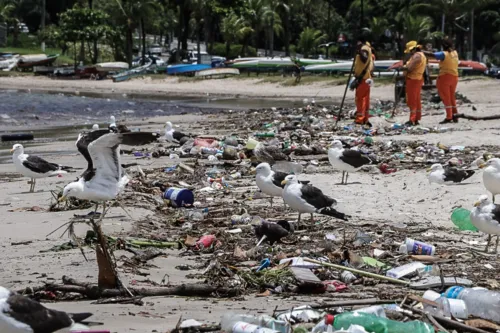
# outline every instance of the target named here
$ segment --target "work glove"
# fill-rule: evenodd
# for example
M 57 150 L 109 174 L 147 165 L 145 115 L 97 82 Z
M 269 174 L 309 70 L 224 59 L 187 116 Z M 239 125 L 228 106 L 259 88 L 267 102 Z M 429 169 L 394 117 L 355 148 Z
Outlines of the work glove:
M 372 87 L 374 83 L 373 79 L 369 78 L 371 79 L 367 79 L 365 82 L 369 85 L 368 86 Z

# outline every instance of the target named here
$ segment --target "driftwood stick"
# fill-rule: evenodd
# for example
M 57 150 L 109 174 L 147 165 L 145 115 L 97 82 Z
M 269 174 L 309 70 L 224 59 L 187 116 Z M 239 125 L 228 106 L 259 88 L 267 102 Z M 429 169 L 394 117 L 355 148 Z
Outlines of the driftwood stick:
M 215 293 L 222 294 L 226 296 L 233 296 L 238 295 L 239 291 L 237 289 L 219 288 L 206 284 L 183 284 L 178 286 L 166 287 L 142 288 L 127 288 L 136 295 L 145 297 L 160 296 L 170 296 L 174 295 L 179 296 L 195 296 L 208 297 Z M 89 285 L 85 287 L 77 285 L 57 284 L 50 284 L 45 287 L 46 290 L 55 291 L 79 293 L 91 299 L 108 298 L 124 296 L 128 297 L 129 295 L 126 290 L 114 289 L 99 289 L 97 285 Z
M 400 299 L 386 300 L 381 300 L 373 298 L 368 299 L 352 300 L 339 301 L 325 304 L 311 305 L 311 308 L 316 309 L 323 309 L 339 307 L 346 307 L 362 305 L 367 305 L 390 304 L 396 304 L 402 301 Z M 290 309 L 277 309 L 274 311 L 279 312 L 287 311 Z
M 477 121 L 480 120 L 493 120 L 500 119 L 500 115 L 495 115 L 480 117 L 467 115 L 465 114 L 460 113 L 453 115 L 454 120 L 455 119 L 463 118 L 464 119 Z

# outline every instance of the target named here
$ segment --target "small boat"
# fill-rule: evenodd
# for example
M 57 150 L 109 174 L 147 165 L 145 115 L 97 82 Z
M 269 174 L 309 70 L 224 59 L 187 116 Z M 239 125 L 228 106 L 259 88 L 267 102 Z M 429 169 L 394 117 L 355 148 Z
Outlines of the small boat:
M 209 68 L 211 69 L 200 70 L 202 71 L 195 72 L 195 77 L 205 77 L 203 78 L 209 77 L 220 76 L 235 75 L 239 75 L 240 73 L 239 69 L 233 68 Z
M 175 65 L 169 65 L 167 68 L 167 75 L 188 74 L 193 73 L 208 69 L 211 69 L 211 65 L 199 64 L 179 64 Z
M 48 55 L 42 54 L 39 54 L 35 55 L 25 55 L 20 57 L 17 66 L 22 69 L 27 68 L 31 68 L 35 66 L 48 66 L 52 65 L 59 56 L 59 54 Z
M 350 61 L 344 61 L 330 64 L 320 65 L 312 65 L 306 66 L 305 71 L 316 72 L 350 72 L 352 65 L 352 60 Z M 398 60 L 376 60 L 374 63 L 374 71 L 388 71 L 394 64 L 398 62 Z
M 0 59 L 0 69 L 4 71 L 9 71 L 16 67 L 19 60 L 19 55 L 17 54 L 4 54 Z
M 303 67 L 311 65 L 320 65 L 331 64 L 335 63 L 334 61 L 326 59 L 311 59 L 303 58 L 299 58 L 295 61 L 302 67 L 303 65 Z
M 99 63 L 95 65 L 96 70 L 99 72 L 117 72 L 129 69 L 129 67 L 128 63 L 124 62 L 109 62 L 105 63 Z
M 247 69 L 254 69 L 273 68 L 277 68 L 292 67 L 297 65 L 293 62 L 291 58 L 258 58 L 260 59 L 238 62 L 237 62 L 230 66 L 234 68 Z
M 459 70 L 472 70 L 481 72 L 485 72 L 487 70 L 487 66 L 483 63 L 478 62 L 474 61 L 464 60 L 460 60 L 459 63 Z M 428 64 L 429 68 L 434 69 L 438 69 L 439 67 L 439 61 L 435 59 L 428 59 Z M 390 68 L 389 66 L 389 70 L 394 70 L 399 68 L 402 67 L 403 63 L 401 60 L 393 64 Z
M 145 64 L 145 65 L 122 72 L 113 76 L 112 75 L 113 82 L 121 82 L 126 81 L 133 77 L 144 75 L 147 71 L 149 67 L 153 64 L 152 60 L 149 59 L 148 63 Z

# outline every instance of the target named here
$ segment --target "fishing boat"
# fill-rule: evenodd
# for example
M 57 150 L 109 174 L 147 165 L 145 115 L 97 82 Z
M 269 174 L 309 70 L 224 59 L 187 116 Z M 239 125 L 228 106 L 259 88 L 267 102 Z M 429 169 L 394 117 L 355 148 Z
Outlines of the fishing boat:
M 145 74 L 150 66 L 152 66 L 153 63 L 150 59 L 145 65 L 122 72 L 113 76 L 112 75 L 113 82 L 121 82 L 129 80 L 130 78 L 140 76 Z
M 336 63 L 334 61 L 326 59 L 311 59 L 303 58 L 299 58 L 295 61 L 302 67 L 303 65 L 303 67 L 311 65 L 323 65 Z
M 487 70 L 487 66 L 483 63 L 478 62 L 474 61 L 465 60 L 461 60 L 460 62 L 459 60 L 459 70 L 471 70 L 480 72 L 484 72 Z M 428 59 L 428 65 L 430 69 L 438 69 L 439 67 L 439 61 L 435 59 Z M 390 70 L 394 70 L 399 68 L 402 67 L 403 63 L 401 60 L 392 65 L 389 69 Z
M 20 57 L 16 67 L 18 67 L 22 69 L 31 68 L 35 66 L 51 66 L 59 56 L 59 54 L 48 55 L 42 54 L 37 54 L 35 55 L 24 55 Z
M 349 72 L 352 67 L 352 60 L 346 61 L 329 64 L 319 65 L 310 65 L 305 67 L 305 71 L 314 72 Z M 398 60 L 376 60 L 374 63 L 374 71 L 388 71 L 394 64 L 398 62 Z
M 95 65 L 96 70 L 99 72 L 118 72 L 129 69 L 129 67 L 128 63 L 124 62 L 108 62 L 104 63 L 99 63 Z
M 205 78 L 210 77 L 216 77 L 234 75 L 239 75 L 240 73 L 239 69 L 235 68 L 209 68 L 211 69 L 200 70 L 202 71 L 195 72 L 195 77 L 201 77 Z
M 292 67 L 297 65 L 289 58 L 258 58 L 260 59 L 239 62 L 232 64 L 231 67 L 235 68 L 244 69 L 248 69 L 281 68 Z
M 170 75 L 186 74 L 190 74 L 204 70 L 210 69 L 212 65 L 198 64 L 178 64 L 176 65 L 169 65 L 167 68 L 167 74 Z

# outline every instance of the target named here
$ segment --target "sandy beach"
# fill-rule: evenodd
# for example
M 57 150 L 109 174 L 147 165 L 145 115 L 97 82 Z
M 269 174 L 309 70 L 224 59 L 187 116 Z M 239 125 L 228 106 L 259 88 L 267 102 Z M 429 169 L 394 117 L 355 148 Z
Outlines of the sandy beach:
M 60 238 L 61 232 L 46 236 L 52 231 L 64 224 L 75 214 L 86 214 L 89 210 L 56 212 L 26 211 L 27 207 L 47 208 L 54 201 L 50 192 L 74 180 L 86 166 L 85 159 L 75 150 L 74 142 L 80 128 L 75 128 L 64 135 L 74 140 L 52 142 L 31 147 L 27 150 L 59 164 L 82 168 L 78 172 L 59 177 L 45 178 L 38 181 L 36 193 L 28 193 L 27 178 L 21 178 L 10 161 L 0 165 L 0 180 L 2 187 L 0 194 L 0 261 L 3 267 L 0 271 L 0 285 L 16 290 L 49 282 L 60 281 L 63 275 L 69 275 L 75 279 L 93 282 L 97 281 L 97 268 L 94 251 L 88 247 L 84 250 L 89 262 L 85 261 L 78 249 L 55 252 L 40 252 L 67 241 L 66 236 Z M 429 185 L 424 169 L 399 171 L 389 175 L 361 172 L 350 175 L 351 185 L 337 186 L 342 173 L 331 170 L 327 173 L 305 174 L 300 177 L 308 180 L 339 201 L 339 210 L 347 212 L 359 221 L 390 221 L 394 223 L 422 222 L 431 223 L 444 233 L 453 228 L 450 218 L 453 207 L 463 206 L 469 209 L 478 196 L 486 193 L 482 183 L 482 172 L 477 172 L 465 185 L 449 186 Z M 105 323 L 103 327 L 113 332 L 165 332 L 175 326 L 180 318 L 216 323 L 226 311 L 270 314 L 275 307 L 290 308 L 296 305 L 317 303 L 326 298 L 330 300 L 341 299 L 343 294 L 326 294 L 317 296 L 301 295 L 285 298 L 275 295 L 263 298 L 247 295 L 234 299 L 167 297 L 144 298 L 145 306 L 111 304 L 107 305 L 92 305 L 90 301 L 47 303 L 50 307 L 71 312 L 94 312 L 92 320 Z M 0 89 L 68 92 L 95 92 L 106 94 L 158 95 L 167 98 L 177 96 L 207 97 L 212 96 L 257 99 L 293 99 L 314 98 L 333 102 L 342 97 L 345 87 L 319 83 L 287 87 L 270 83 L 263 83 L 256 79 L 234 79 L 179 82 L 176 78 L 160 80 L 141 79 L 118 83 L 107 81 L 61 81 L 38 77 L 0 77 Z M 499 148 L 500 120 L 482 121 L 477 122 L 462 120 L 457 124 L 446 125 L 450 130 L 443 133 L 387 135 L 373 137 L 380 141 L 419 140 L 434 144 L 457 145 L 477 147 L 489 145 Z M 500 114 L 500 80 L 464 79 L 457 90 L 473 102 L 460 105 L 460 112 L 480 116 Z M 117 120 L 126 119 L 142 130 L 162 130 L 165 120 L 171 120 L 183 131 L 208 134 L 226 134 L 212 131 L 213 125 L 224 121 L 224 116 L 216 114 L 193 114 L 137 118 L 121 114 Z M 178 250 L 166 250 L 167 256 L 152 260 L 147 278 L 159 283 L 166 273 L 172 285 L 188 282 L 186 275 L 193 272 L 174 269 L 176 265 L 211 259 L 211 255 L 204 255 L 200 258 L 181 257 Z M 122 235 L 132 230 L 136 220 L 145 219 L 151 212 L 145 209 L 130 208 L 131 219 L 119 208 L 113 207 L 104 221 L 104 232 L 114 236 Z M 165 167 L 173 163 L 168 157 L 137 160 L 128 154 L 121 163 L 138 162 L 145 170 Z M 432 128 L 443 118 L 443 110 L 432 110 L 425 113 L 421 126 Z M 394 94 L 392 85 L 376 86 L 372 91 L 372 99 L 391 100 Z M 373 118 L 372 124 L 377 127 L 390 125 L 382 118 Z M 146 278 L 123 273 L 125 283 Z M 348 106 L 352 108 L 354 93 L 349 91 L 347 98 Z M 404 113 L 395 119 L 399 122 L 406 122 L 408 115 Z M 500 272 L 500 261 L 490 261 L 495 270 Z M 10 148 L 5 143 L 0 155 L 7 155 Z M 87 228 L 79 225 L 77 232 L 81 236 Z M 484 241 L 485 237 L 478 234 L 469 238 Z M 115 256 L 131 255 L 119 250 Z M 499 153 L 499 149 L 489 153 Z

